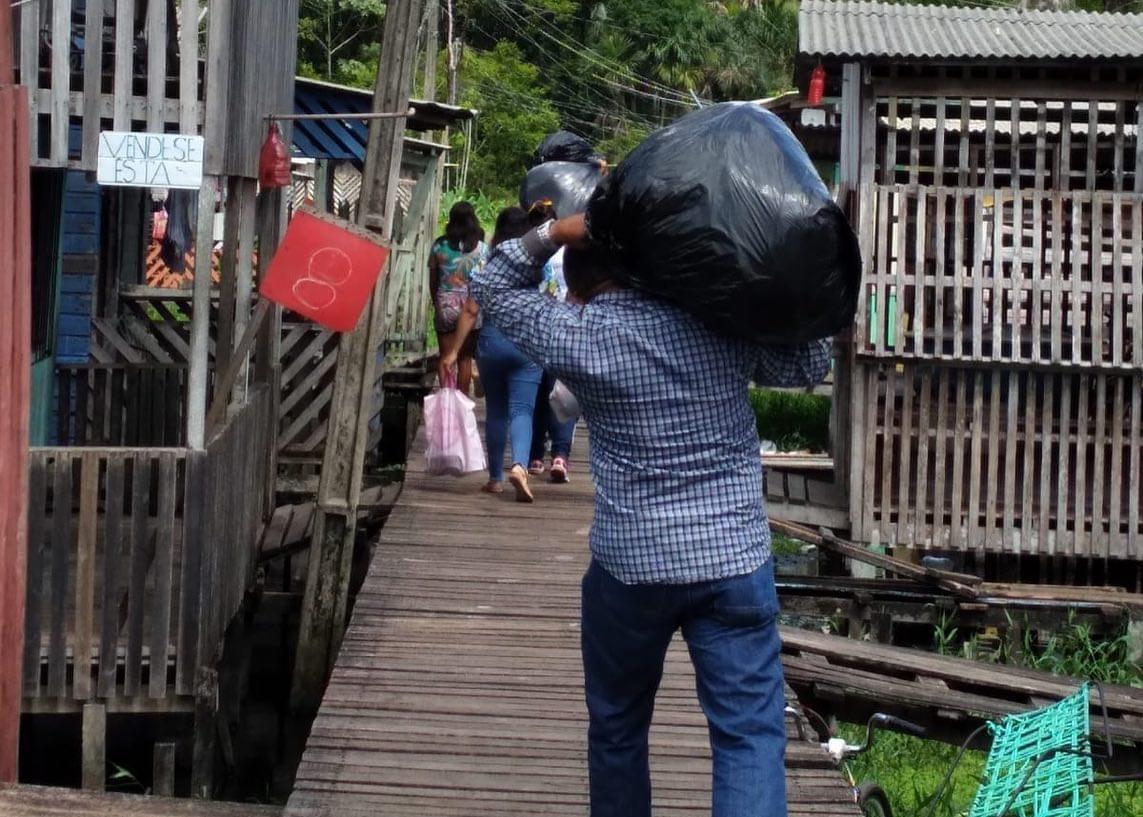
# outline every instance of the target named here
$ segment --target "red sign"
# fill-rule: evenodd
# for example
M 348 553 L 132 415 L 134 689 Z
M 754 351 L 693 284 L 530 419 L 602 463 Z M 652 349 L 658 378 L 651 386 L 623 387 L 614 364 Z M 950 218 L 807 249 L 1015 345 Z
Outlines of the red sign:
M 269 265 L 259 289 L 262 295 L 280 305 L 335 331 L 347 332 L 355 327 L 389 255 L 389 250 L 363 229 L 331 217 L 301 210 L 292 219 L 281 244 Z

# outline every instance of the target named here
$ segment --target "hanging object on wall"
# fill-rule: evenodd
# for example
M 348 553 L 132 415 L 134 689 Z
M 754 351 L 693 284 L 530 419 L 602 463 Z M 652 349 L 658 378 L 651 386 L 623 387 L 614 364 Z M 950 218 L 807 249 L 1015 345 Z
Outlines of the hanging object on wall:
M 826 74 L 823 67 L 819 64 L 812 71 L 809 84 L 807 96 L 807 101 L 810 106 L 816 106 L 821 105 L 824 97 L 825 83 Z
M 354 329 L 389 256 L 389 249 L 381 244 L 376 236 L 348 222 L 303 208 L 292 219 L 282 242 L 270 263 L 260 289 L 262 296 L 333 331 L 346 332 Z
M 276 122 L 270 122 L 269 130 L 260 152 L 259 167 L 259 183 L 263 189 L 279 188 L 289 186 L 292 180 L 290 159 L 289 152 Z

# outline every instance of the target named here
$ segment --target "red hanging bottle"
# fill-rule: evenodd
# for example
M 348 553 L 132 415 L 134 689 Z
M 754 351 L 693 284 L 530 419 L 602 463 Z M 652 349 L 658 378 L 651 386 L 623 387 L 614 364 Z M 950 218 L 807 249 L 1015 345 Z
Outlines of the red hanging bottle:
M 263 189 L 288 187 L 292 182 L 290 155 L 276 122 L 270 122 L 269 131 L 260 153 L 259 168 L 259 183 Z
M 816 106 L 821 105 L 824 96 L 825 74 L 824 68 L 820 64 L 813 69 L 809 84 L 807 96 L 807 101 L 810 106 Z

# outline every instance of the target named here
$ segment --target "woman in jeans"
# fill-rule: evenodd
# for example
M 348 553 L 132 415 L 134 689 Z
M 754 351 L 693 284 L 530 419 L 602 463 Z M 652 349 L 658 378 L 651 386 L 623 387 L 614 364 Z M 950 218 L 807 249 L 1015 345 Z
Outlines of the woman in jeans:
M 476 360 L 486 400 L 486 442 L 488 453 L 489 480 L 481 489 L 489 493 L 503 493 L 504 452 L 510 437 L 512 465 L 508 475 L 519 502 L 533 502 L 534 497 L 528 484 L 528 471 L 526 467 L 532 444 L 533 414 L 543 369 L 526 358 L 493 326 L 486 324 L 481 327 L 476 344 Z M 476 302 L 469 297 L 457 322 L 457 328 L 446 347 L 442 342 L 439 375 L 442 384 L 457 362 L 459 353 L 477 324 L 479 312 Z M 491 248 L 504 241 L 523 236 L 530 227 L 527 215 L 520 207 L 510 207 L 499 213 Z
M 576 419 L 561 422 L 550 407 L 549 397 L 555 385 L 556 377 L 545 371 L 538 390 L 533 419 L 532 445 L 530 454 L 529 473 L 537 476 L 544 473 L 545 441 L 550 438 L 551 446 L 550 481 L 559 484 L 566 483 L 568 478 L 570 453 L 573 441 Z M 540 291 L 556 300 L 565 301 L 569 298 L 563 271 L 563 249 L 561 248 L 544 266 Z M 558 216 L 551 200 L 541 200 L 533 204 L 528 212 L 530 227 L 536 227 Z

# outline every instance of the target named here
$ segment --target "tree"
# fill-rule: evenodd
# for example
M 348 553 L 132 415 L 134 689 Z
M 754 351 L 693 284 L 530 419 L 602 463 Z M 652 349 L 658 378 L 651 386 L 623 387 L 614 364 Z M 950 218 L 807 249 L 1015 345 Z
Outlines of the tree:
M 371 87 L 375 79 L 381 29 L 386 7 L 384 0 L 301 0 L 299 23 L 299 71 L 302 75 L 364 87 Z
M 495 197 L 515 199 L 533 152 L 545 135 L 560 128 L 560 116 L 548 97 L 548 91 L 541 81 L 539 69 L 524 60 L 520 49 L 512 42 L 500 42 L 489 50 L 466 49 L 460 69 L 460 104 L 480 111 L 473 138 L 468 188 Z M 463 134 L 455 134 L 454 145 L 458 157 L 465 146 Z

